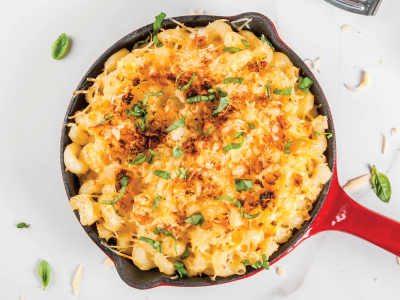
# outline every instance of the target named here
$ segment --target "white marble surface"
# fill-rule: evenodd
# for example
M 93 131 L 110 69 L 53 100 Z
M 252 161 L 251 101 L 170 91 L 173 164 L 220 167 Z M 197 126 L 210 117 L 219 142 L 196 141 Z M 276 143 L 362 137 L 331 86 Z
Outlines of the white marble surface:
M 169 17 L 189 14 L 191 9 L 204 9 L 208 14 L 232 15 L 250 11 L 263 13 L 274 21 L 283 40 L 304 59 L 321 57 L 324 61 L 319 65 L 323 73 L 316 75 L 326 94 L 334 117 L 338 147 L 338 175 L 342 185 L 352 178 L 368 173 L 371 165 L 376 164 L 380 171 L 386 173 L 392 182 L 393 196 L 390 204 L 383 204 L 367 185 L 350 195 L 360 203 L 389 217 L 400 220 L 400 171 L 398 157 L 400 142 L 400 135 L 390 136 L 391 127 L 400 127 L 400 100 L 398 95 L 400 60 L 400 1 L 384 0 L 377 17 L 364 17 L 344 12 L 320 0 L 246 0 L 164 1 L 158 0 L 136 1 L 73 0 L 65 1 L 41 0 L 22 0 L 18 1 L 3 1 L 0 13 L 0 127 L 1 133 L 0 162 L 0 221 L 2 239 L 0 249 L 0 299 L 18 299 L 19 295 L 24 295 L 26 300 L 41 299 L 73 299 L 71 282 L 78 265 L 83 264 L 83 271 L 81 299 L 210 299 L 400 299 L 400 268 L 393 255 L 352 236 L 334 232 L 323 233 L 306 241 L 268 271 L 263 271 L 250 278 L 229 284 L 203 288 L 183 288 L 163 287 L 145 291 L 133 290 L 121 281 L 113 267 L 108 269 L 101 264 L 106 257 L 88 238 L 69 209 L 61 179 L 59 163 L 59 142 L 62 120 L 72 92 L 83 75 L 98 56 L 115 41 L 131 31 L 153 21 L 156 14 L 163 10 Z M 71 51 L 65 59 L 55 62 L 49 53 L 53 42 L 61 32 L 66 32 L 73 40 Z M 48 290 L 43 293 L 37 271 L 38 262 L 45 258 L 53 268 Z M 359 94 L 354 94 L 345 89 L 344 82 L 354 86 L 360 81 L 361 70 L 371 72 L 372 85 Z M 390 147 L 386 155 L 381 154 L 383 132 L 389 136 Z M 20 220 L 32 224 L 31 228 L 20 230 L 14 227 Z M 283 266 L 287 272 L 285 276 L 278 276 L 275 271 L 277 266 Z M 346 24 L 352 25 L 352 30 L 344 33 L 339 29 Z

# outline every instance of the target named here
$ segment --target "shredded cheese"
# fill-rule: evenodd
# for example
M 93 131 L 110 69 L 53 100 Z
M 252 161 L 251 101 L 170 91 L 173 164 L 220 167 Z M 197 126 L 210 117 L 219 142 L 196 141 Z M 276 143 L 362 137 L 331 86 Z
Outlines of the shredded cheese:
M 341 30 L 342 32 L 346 32 L 351 30 L 351 26 L 349 25 L 346 25 L 342 26 Z
M 194 11 L 196 10 L 191 10 L 190 13 L 192 15 L 204 15 L 204 10 Z
M 238 30 L 242 30 L 245 26 L 246 27 L 250 29 L 251 28 L 247 25 L 252 21 L 252 18 L 241 18 L 243 19 L 236 20 L 231 22 L 232 26 L 236 29 Z M 234 23 L 239 23 L 241 22 L 245 22 L 242 25 L 238 26 Z
M 353 190 L 358 188 L 366 184 L 371 177 L 372 176 L 368 174 L 363 176 L 362 176 L 348 182 L 343 188 L 347 190 Z
M 345 85 L 346 88 L 351 91 L 355 93 L 357 93 L 361 91 L 361 89 L 370 85 L 370 76 L 369 72 L 363 72 L 362 79 L 359 85 L 355 88 L 351 87 L 346 84 Z
M 276 269 L 276 273 L 280 276 L 282 276 L 286 274 L 286 273 L 283 267 L 279 267 Z
M 82 265 L 79 265 L 78 269 L 75 275 L 72 286 L 73 286 L 73 292 L 74 296 L 78 297 L 80 294 L 80 289 L 82 273 Z
M 383 138 L 382 154 L 385 154 L 387 151 L 389 145 L 388 144 L 388 140 L 385 134 L 382 134 Z
M 20 300 L 25 300 L 24 296 L 22 295 L 20 295 Z
M 104 266 L 107 267 L 111 267 L 113 265 L 113 261 L 109 258 L 107 258 L 103 263 Z
M 317 58 L 315 61 L 311 59 L 307 59 L 303 60 L 306 62 L 310 62 L 312 69 L 320 73 L 321 75 L 322 73 L 321 69 L 320 71 L 319 63 L 323 61 L 321 58 Z
M 396 128 L 392 128 L 391 133 L 391 135 L 395 135 L 399 133 L 399 130 Z
M 399 266 L 400 264 L 400 257 L 397 257 L 397 262 Z

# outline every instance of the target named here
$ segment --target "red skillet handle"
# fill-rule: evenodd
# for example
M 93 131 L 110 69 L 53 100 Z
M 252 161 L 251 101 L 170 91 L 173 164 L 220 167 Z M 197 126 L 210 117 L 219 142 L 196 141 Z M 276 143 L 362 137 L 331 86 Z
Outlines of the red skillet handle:
M 320 232 L 328 230 L 335 230 L 349 233 L 368 241 L 390 252 L 397 256 L 400 256 L 400 223 L 370 210 L 358 204 L 347 195 L 340 186 L 338 182 L 336 172 L 334 172 L 334 176 L 331 187 L 324 204 L 313 223 L 310 232 L 310 236 Z

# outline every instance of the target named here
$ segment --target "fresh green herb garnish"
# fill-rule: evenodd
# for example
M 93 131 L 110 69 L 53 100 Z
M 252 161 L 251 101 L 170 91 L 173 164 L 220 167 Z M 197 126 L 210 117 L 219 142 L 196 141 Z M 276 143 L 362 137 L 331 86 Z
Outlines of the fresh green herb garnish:
M 176 257 L 177 255 L 177 240 L 174 234 L 171 232 L 165 229 L 163 229 L 160 227 L 156 227 L 153 232 L 158 235 L 160 233 L 161 233 L 167 236 L 172 237 L 175 241 L 175 247 Z
M 272 79 L 266 86 L 268 98 L 271 100 L 271 96 L 270 89 L 272 83 Z
M 255 129 L 255 124 L 251 123 L 247 123 L 249 127 L 250 131 L 251 130 Z
M 30 226 L 30 224 L 27 224 L 23 222 L 19 223 L 18 223 L 16 227 L 19 228 L 29 228 Z
M 201 213 L 197 213 L 192 215 L 186 219 L 185 218 L 185 222 L 189 223 L 196 226 L 200 226 L 201 227 L 205 220 L 202 214 Z
M 128 219 L 129 217 L 121 215 L 119 211 L 116 206 L 116 204 L 113 205 L 115 211 L 117 215 L 123 218 Z
M 245 40 L 241 40 L 241 42 L 245 45 L 245 49 L 243 49 L 235 47 L 225 47 L 224 46 L 223 51 L 228 52 L 239 52 L 243 50 L 248 49 L 250 47 L 247 41 Z
M 293 140 L 286 143 L 284 147 L 284 151 L 286 154 L 290 154 L 290 147 L 292 143 L 297 141 L 301 141 L 305 142 L 304 140 L 300 139 L 295 139 L 297 140 Z
M 190 251 L 187 245 L 186 244 L 185 251 L 181 254 L 180 259 L 181 259 L 183 260 L 189 257 L 190 255 Z
M 215 94 L 212 94 L 207 96 L 201 95 L 200 95 L 192 97 L 186 99 L 187 103 L 190 104 L 197 102 L 204 101 L 210 101 L 216 98 Z
M 391 186 L 389 180 L 387 176 L 381 173 L 379 173 L 374 165 L 372 169 L 371 176 L 371 180 L 373 188 L 373 190 L 382 202 L 389 203 L 392 193 Z
M 245 134 L 244 132 L 237 132 L 234 137 L 235 140 L 241 136 L 242 136 L 242 139 L 240 143 L 232 143 L 227 146 L 226 146 L 223 148 L 225 152 L 227 152 L 233 149 L 237 149 L 241 148 L 244 142 Z
M 244 212 L 243 211 L 240 207 L 240 210 L 239 211 L 242 216 L 247 219 L 251 219 L 255 218 L 259 215 L 260 215 L 261 212 L 259 212 L 255 214 L 251 215 Z
M 160 106 L 161 107 L 166 103 L 171 100 L 178 100 L 177 104 L 178 102 L 178 109 L 179 111 L 180 103 L 179 98 L 175 97 L 174 97 L 172 98 L 171 98 L 163 102 Z
M 114 115 L 110 113 L 108 113 L 106 117 L 101 120 L 98 124 L 98 125 L 102 125 L 107 121 L 111 119 Z
M 162 196 L 158 195 L 156 198 L 156 199 L 153 204 L 152 207 L 153 210 L 156 210 L 162 199 Z
M 244 79 L 242 78 L 225 78 L 223 82 L 223 84 L 231 83 L 232 82 L 240 84 L 242 83 Z
M 267 43 L 267 45 L 271 47 L 272 51 L 275 51 L 275 49 L 271 42 L 263 35 L 262 35 L 260 39 L 262 43 Z
M 121 181 L 121 189 L 119 193 L 114 199 L 109 201 L 107 200 L 103 200 L 102 203 L 107 204 L 115 204 L 123 195 L 124 194 L 129 181 L 128 177 L 124 176 Z
M 263 261 L 262 265 L 264 269 L 269 270 L 269 263 L 267 259 L 265 254 L 263 254 L 262 257 L 262 261 Z
M 243 40 L 241 40 L 244 45 L 245 45 L 245 49 L 248 49 L 250 47 L 247 41 L 242 39 Z
M 132 49 L 133 50 L 137 49 L 140 45 L 146 43 L 150 41 L 150 36 L 148 36 L 145 40 L 139 41 L 135 43 Z
M 142 104 L 147 104 L 148 98 L 151 96 L 159 97 L 163 95 L 164 93 L 163 91 L 159 91 L 155 93 L 153 93 L 149 92 L 145 94 L 145 98 L 144 99 L 142 102 L 144 103 Z
M 180 277 L 188 277 L 188 273 L 183 262 L 181 261 L 176 261 L 173 263 Z
M 240 208 L 241 206 L 240 202 L 237 199 L 225 196 L 217 196 L 213 198 L 215 199 L 213 200 L 223 200 L 233 202 L 235 207 Z
M 307 77 L 303 78 L 304 77 L 299 76 L 298 80 L 300 84 L 298 86 L 299 89 L 303 92 L 308 95 L 309 93 L 309 88 L 312 86 L 313 82 L 312 80 Z
M 132 165 L 136 165 L 141 163 L 145 161 L 146 159 L 146 154 L 144 153 L 139 153 L 136 157 L 134 161 L 130 161 L 129 156 L 130 158 L 130 153 L 128 156 L 127 162 Z
M 252 180 L 248 179 L 235 179 L 235 186 L 237 191 L 248 191 L 253 189 L 253 185 Z
M 155 241 L 149 238 L 141 236 L 139 239 L 140 240 L 148 243 L 149 244 L 155 249 L 161 253 L 163 253 L 163 250 L 161 245 L 162 243 L 162 241 Z
M 55 41 L 52 46 L 52 58 L 58 60 L 62 58 L 67 54 L 68 50 L 69 40 L 66 34 L 64 33 L 62 33 Z
M 188 179 L 188 169 L 187 169 L 183 167 L 182 167 L 178 170 L 177 168 L 175 171 L 178 177 L 182 179 Z
M 42 260 L 40 264 L 39 263 L 38 272 L 40 277 L 42 281 L 43 287 L 43 292 L 45 289 L 48 285 L 50 279 L 51 271 L 50 267 L 47 261 L 46 260 Z
M 220 101 L 218 106 L 216 110 L 212 112 L 212 115 L 215 115 L 219 113 L 225 108 L 229 105 L 229 98 L 227 92 L 224 91 L 220 88 L 215 88 L 213 89 L 209 89 L 208 92 L 211 93 L 218 92 L 220 99 Z
M 160 170 L 155 170 L 153 173 L 153 175 L 155 175 L 162 178 L 167 179 L 167 180 L 171 178 L 171 174 L 168 172 Z
M 206 134 L 210 134 L 213 128 L 213 126 L 210 127 L 209 130 L 205 131 L 199 130 L 194 128 L 193 125 L 197 124 L 199 122 L 197 121 L 191 125 L 192 129 L 199 133 Z
M 290 95 L 292 92 L 292 87 L 287 88 L 282 90 L 275 88 L 273 92 L 274 94 L 281 95 Z
M 169 126 L 169 127 L 165 129 L 165 132 L 169 132 L 178 128 L 184 128 L 185 126 L 185 116 L 182 116 L 180 120 L 173 122 L 174 123 Z
M 322 135 L 326 135 L 327 139 L 329 139 L 333 136 L 332 133 L 320 133 L 315 131 L 314 134 L 317 138 L 318 136 Z
M 180 75 L 184 73 L 184 71 L 180 73 L 177 77 L 175 81 L 175 82 L 177 86 L 178 90 L 183 91 L 187 89 L 191 84 L 195 77 L 196 73 L 194 72 L 191 78 L 187 84 L 185 86 L 181 87 L 180 87 L 178 83 L 178 78 L 179 80 Z
M 177 146 L 173 147 L 172 152 L 173 157 L 176 159 L 177 159 L 185 154 L 182 150 L 178 144 Z
M 242 260 L 242 264 L 245 266 L 252 266 L 254 268 L 258 269 L 262 267 L 263 267 L 268 270 L 269 270 L 269 264 L 266 258 L 265 254 L 261 257 L 263 258 L 263 262 L 262 262 L 259 260 L 258 259 L 255 263 L 251 264 L 250 261 L 246 260 Z M 264 260 L 265 257 L 265 262 Z
M 153 39 L 154 43 L 158 48 L 163 46 L 163 43 L 158 39 L 157 35 L 159 32 L 161 28 L 162 23 L 166 15 L 165 13 L 161 12 L 158 16 L 154 17 L 156 18 L 156 20 L 153 24 Z
M 149 154 L 148 163 L 151 164 L 154 162 L 154 157 L 158 157 L 161 161 L 163 160 L 161 156 L 157 153 L 154 151 L 150 149 L 149 150 Z

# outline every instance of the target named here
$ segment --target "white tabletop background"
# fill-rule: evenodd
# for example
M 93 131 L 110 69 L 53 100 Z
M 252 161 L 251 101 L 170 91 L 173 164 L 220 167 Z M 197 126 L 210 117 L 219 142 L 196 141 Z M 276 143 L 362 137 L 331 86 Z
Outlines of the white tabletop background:
M 136 1 L 74 0 L 64 1 L 44 0 L 22 0 L 18 1 L 3 1 L 0 13 L 0 223 L 0 299 L 13 300 L 24 294 L 25 300 L 76 299 L 72 294 L 72 279 L 79 264 L 84 265 L 80 299 L 148 299 L 268 299 L 400 299 L 400 268 L 394 255 L 353 236 L 335 232 L 326 232 L 306 241 L 270 269 L 247 279 L 223 285 L 200 288 L 161 287 L 143 291 L 131 288 L 124 284 L 113 267 L 107 268 L 102 265 L 106 257 L 85 234 L 69 207 L 62 182 L 59 161 L 59 144 L 62 121 L 73 90 L 92 63 L 113 43 L 135 29 L 152 22 L 161 10 L 171 17 L 190 14 L 190 10 L 204 10 L 207 14 L 230 15 L 253 11 L 265 14 L 274 22 L 281 37 L 301 58 L 324 59 L 320 64 L 321 74 L 315 72 L 329 102 L 335 122 L 338 154 L 338 174 L 341 185 L 354 178 L 368 173 L 373 163 L 391 179 L 393 196 L 389 205 L 380 201 L 368 185 L 350 194 L 358 203 L 400 221 L 400 164 L 399 159 L 400 135 L 390 136 L 390 130 L 395 127 L 400 128 L 400 100 L 398 91 L 400 84 L 400 1 L 384 0 L 376 17 L 365 17 L 342 11 L 321 0 L 236 0 L 174 1 L 156 0 Z M 71 52 L 64 59 L 57 61 L 51 58 L 51 44 L 64 31 L 72 40 Z M 43 258 L 51 264 L 52 274 L 47 291 L 42 290 L 37 268 Z M 351 93 L 344 86 L 344 82 L 354 87 L 359 83 L 362 69 L 371 73 L 371 85 L 359 94 Z M 382 134 L 388 135 L 390 147 L 386 154 L 382 155 Z M 17 229 L 16 224 L 22 221 L 33 225 L 28 229 Z M 285 267 L 286 275 L 278 276 L 275 271 L 278 266 Z M 342 32 L 341 27 L 347 24 L 352 26 L 351 31 Z

